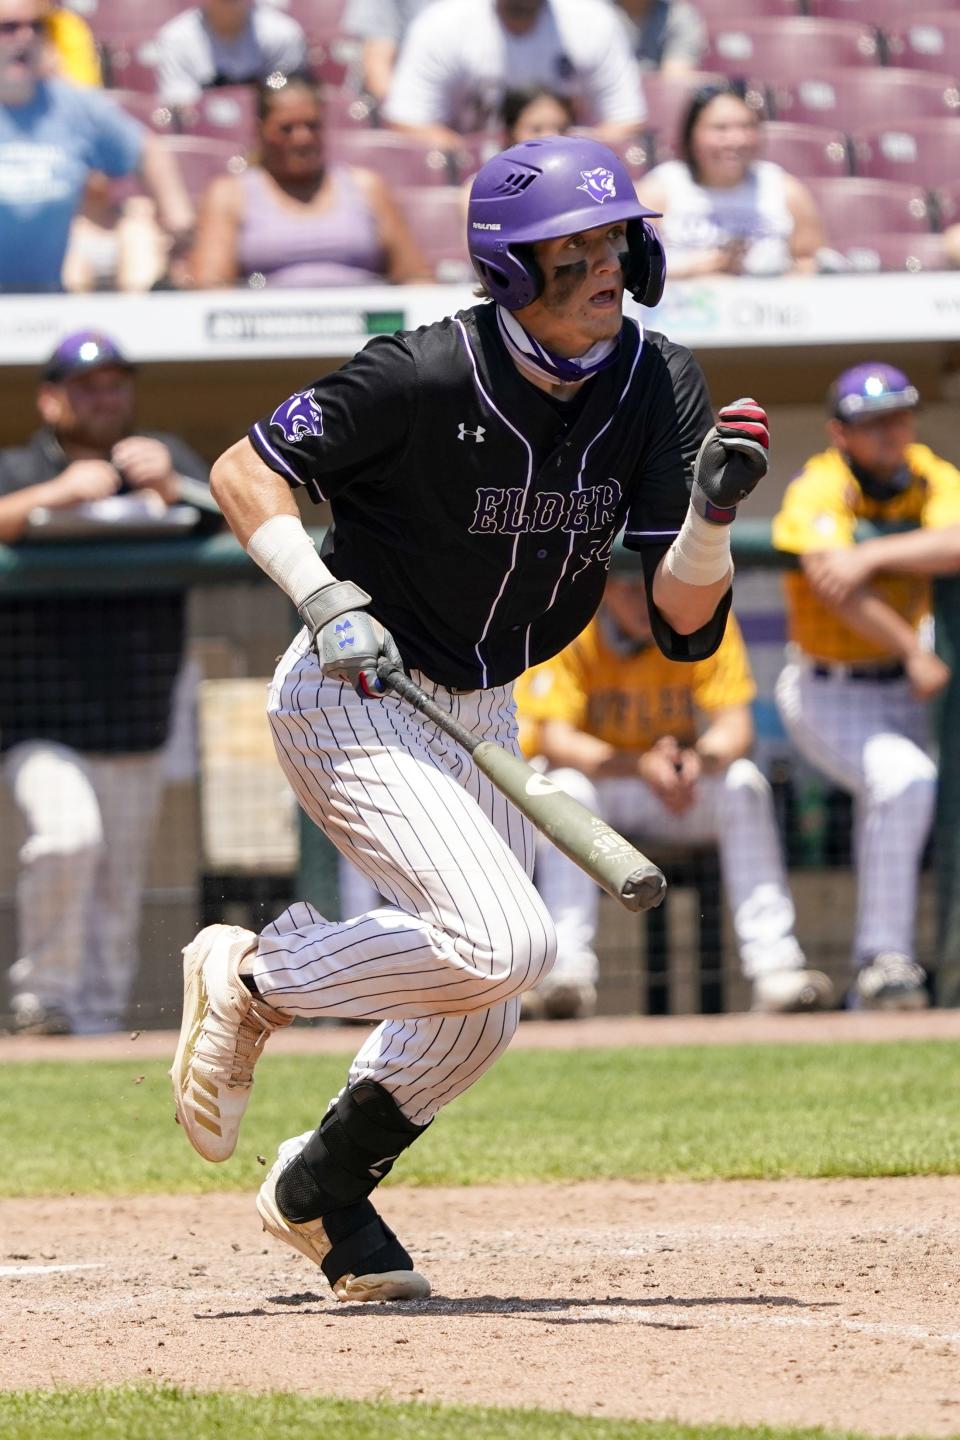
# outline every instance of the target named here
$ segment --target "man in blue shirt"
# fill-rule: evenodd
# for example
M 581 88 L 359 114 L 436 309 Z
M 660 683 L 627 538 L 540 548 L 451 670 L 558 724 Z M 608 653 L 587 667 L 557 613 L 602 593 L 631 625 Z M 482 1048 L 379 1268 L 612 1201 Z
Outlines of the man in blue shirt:
M 161 223 L 176 239 L 189 235 L 193 220 L 192 206 L 174 160 L 163 148 L 160 141 L 100 93 L 47 77 L 42 0 L 0 0 L 0 291 L 28 292 L 60 290 L 62 265 L 71 221 L 80 204 L 88 173 L 97 169 L 114 178 L 139 171 L 156 201 Z

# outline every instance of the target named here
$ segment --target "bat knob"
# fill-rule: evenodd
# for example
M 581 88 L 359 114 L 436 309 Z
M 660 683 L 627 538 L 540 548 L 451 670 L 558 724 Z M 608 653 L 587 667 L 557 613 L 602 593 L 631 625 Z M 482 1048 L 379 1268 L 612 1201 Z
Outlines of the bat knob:
M 623 884 L 621 891 L 622 902 L 631 911 L 644 911 L 658 907 L 665 898 L 667 886 L 666 878 L 658 868 L 651 865 L 630 875 Z

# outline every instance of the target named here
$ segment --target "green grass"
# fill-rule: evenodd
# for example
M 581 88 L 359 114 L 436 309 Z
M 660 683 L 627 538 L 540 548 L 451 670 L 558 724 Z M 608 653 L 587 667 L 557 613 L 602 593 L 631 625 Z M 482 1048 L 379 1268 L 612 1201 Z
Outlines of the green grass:
M 398 1170 L 404 1182 L 419 1184 L 519 1183 L 608 1177 L 705 1179 L 960 1173 L 960 1139 L 956 1097 L 960 1088 L 960 1047 L 948 1041 L 873 1044 L 663 1048 L 509 1053 L 473 1089 L 442 1113 L 430 1133 L 405 1156 Z M 313 1127 L 346 1074 L 341 1057 L 265 1057 L 235 1158 L 223 1166 L 210 1166 L 195 1156 L 175 1124 L 168 1080 L 162 1063 L 15 1063 L 0 1066 L 2 1089 L 0 1195 L 249 1189 L 264 1175 L 257 1154 L 271 1162 L 279 1139 Z
M 0 1434 L 7 1440 L 159 1440 L 316 1440 L 321 1436 L 338 1435 L 348 1440 L 856 1440 L 855 1432 L 763 1427 L 689 1426 L 673 1422 L 636 1422 L 577 1416 L 539 1410 L 460 1408 L 424 1404 L 368 1403 L 273 1394 L 257 1396 L 222 1393 L 200 1394 L 171 1387 L 127 1387 L 92 1390 L 65 1390 L 0 1393 Z

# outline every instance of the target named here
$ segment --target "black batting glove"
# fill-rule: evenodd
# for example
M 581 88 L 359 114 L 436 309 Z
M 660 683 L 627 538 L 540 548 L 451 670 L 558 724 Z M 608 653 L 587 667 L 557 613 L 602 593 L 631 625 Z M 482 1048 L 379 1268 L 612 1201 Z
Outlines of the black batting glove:
M 744 398 L 720 409 L 717 423 L 704 438 L 694 464 L 694 481 L 691 499 L 695 508 L 705 519 L 719 524 L 730 523 L 735 516 L 737 504 L 749 495 L 768 469 L 769 433 L 766 413 L 754 399 Z

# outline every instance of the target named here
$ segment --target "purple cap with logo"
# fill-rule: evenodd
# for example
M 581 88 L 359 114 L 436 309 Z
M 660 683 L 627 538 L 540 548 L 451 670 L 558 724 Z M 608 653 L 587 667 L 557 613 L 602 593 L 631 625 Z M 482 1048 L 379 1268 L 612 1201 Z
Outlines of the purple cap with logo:
M 79 373 L 106 366 L 114 366 L 131 372 L 136 368 L 123 354 L 114 341 L 102 333 L 90 330 L 83 330 L 70 335 L 61 341 L 44 366 L 41 377 L 45 380 L 55 382 Z
M 662 251 L 654 232 L 641 222 L 658 214 L 640 205 L 625 165 L 613 151 L 594 140 L 567 136 L 526 141 L 508 148 L 484 163 L 473 181 L 468 210 L 468 249 L 474 267 L 494 299 L 513 311 L 532 303 L 544 284 L 536 266 L 517 248 L 619 222 L 627 223 L 632 275 L 627 278 L 636 297 L 646 304 L 656 304 L 662 287 Z M 650 270 L 656 257 L 659 289 L 650 284 Z
M 831 386 L 827 398 L 828 411 L 831 416 L 847 424 L 874 417 L 879 413 L 916 408 L 920 402 L 919 392 L 902 371 L 891 365 L 880 362 L 866 362 L 844 371 Z

